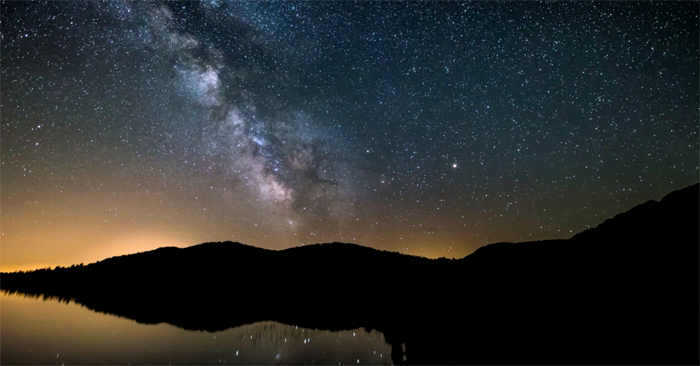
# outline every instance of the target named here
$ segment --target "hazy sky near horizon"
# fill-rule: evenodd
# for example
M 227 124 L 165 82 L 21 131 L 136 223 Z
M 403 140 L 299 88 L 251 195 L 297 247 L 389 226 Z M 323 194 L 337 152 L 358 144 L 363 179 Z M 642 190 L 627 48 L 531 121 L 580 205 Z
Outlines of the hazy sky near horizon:
M 201 2 L 1 2 L 1 241 L 0 264 L 4 271 L 96 261 L 105 257 L 168 246 L 230 240 L 272 249 L 333 241 L 352 242 L 380 249 L 433 257 L 461 257 L 490 242 L 566 238 L 643 202 L 699 181 L 698 2 L 323 2 L 230 2 L 214 0 Z

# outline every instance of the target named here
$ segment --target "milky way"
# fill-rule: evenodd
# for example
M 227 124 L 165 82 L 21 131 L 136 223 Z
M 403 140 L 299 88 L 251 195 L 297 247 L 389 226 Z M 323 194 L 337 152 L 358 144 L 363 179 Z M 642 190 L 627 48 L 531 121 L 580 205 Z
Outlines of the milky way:
M 698 181 L 698 5 L 693 2 L 500 3 L 496 2 L 112 2 L 2 2 L 2 264 L 7 268 L 65 264 L 166 245 L 190 245 L 205 241 L 232 240 L 274 249 L 318 242 L 343 241 L 426 256 L 464 256 L 485 243 L 565 238 L 647 200 Z

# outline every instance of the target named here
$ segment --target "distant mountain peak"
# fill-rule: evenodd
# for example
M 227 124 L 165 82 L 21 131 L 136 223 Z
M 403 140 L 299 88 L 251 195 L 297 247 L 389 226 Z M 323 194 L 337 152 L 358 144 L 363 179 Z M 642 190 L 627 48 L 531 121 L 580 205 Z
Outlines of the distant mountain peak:
M 653 231 L 658 231 L 658 226 L 662 226 L 667 230 L 687 222 L 693 215 L 697 217 L 697 208 L 700 201 L 700 183 L 669 193 L 659 201 L 649 200 L 613 217 L 606 220 L 597 226 L 574 235 L 570 240 L 575 241 L 584 239 L 589 240 L 596 236 L 609 236 L 613 235 L 618 239 L 623 236 L 638 241 L 648 241 L 652 238 L 647 235 Z M 669 234 L 673 234 L 672 229 Z

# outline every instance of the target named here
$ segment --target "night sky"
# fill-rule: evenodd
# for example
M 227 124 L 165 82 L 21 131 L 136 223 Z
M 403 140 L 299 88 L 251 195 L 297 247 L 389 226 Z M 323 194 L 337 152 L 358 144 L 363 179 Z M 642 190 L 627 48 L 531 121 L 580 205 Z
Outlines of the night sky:
M 188 246 L 208 241 L 230 240 L 271 249 L 338 241 L 429 257 L 463 257 L 486 243 L 567 238 L 643 202 L 699 181 L 699 2 L 286 2 L 211 2 L 2 2 L 1 15 L 1 218 L 3 271 L 78 263 L 165 246 Z

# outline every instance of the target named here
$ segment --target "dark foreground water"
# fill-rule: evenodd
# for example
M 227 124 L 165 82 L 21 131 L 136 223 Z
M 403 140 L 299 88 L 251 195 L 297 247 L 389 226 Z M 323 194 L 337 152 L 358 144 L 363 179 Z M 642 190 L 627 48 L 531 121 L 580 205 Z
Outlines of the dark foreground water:
M 18 364 L 46 365 L 53 364 L 208 364 L 343 364 L 391 364 L 391 346 L 386 343 L 382 333 L 374 330 L 368 332 L 363 329 L 331 332 L 331 331 L 306 329 L 270 321 L 256 323 L 212 333 L 184 330 L 168 324 L 147 325 L 138 323 L 132 320 L 92 311 L 74 303 L 62 303 L 57 301 L 0 293 L 0 363 L 5 365 Z

